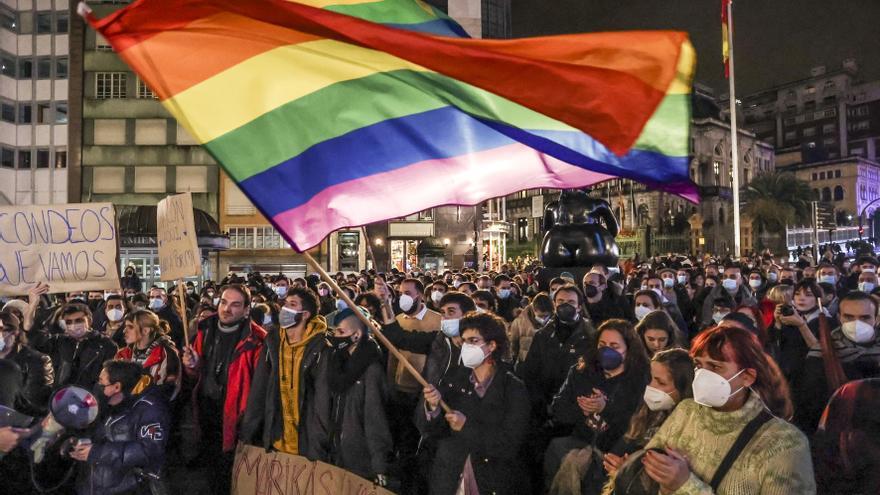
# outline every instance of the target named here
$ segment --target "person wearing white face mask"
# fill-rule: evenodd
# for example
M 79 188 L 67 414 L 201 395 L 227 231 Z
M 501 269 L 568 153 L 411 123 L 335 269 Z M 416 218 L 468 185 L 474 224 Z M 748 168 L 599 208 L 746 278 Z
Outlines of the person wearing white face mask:
M 878 277 L 876 273 L 871 271 L 865 271 L 864 268 L 858 278 L 858 290 L 870 294 L 878 285 Z
M 728 296 L 733 299 L 733 307 L 745 305 L 757 306 L 757 299 L 753 296 L 748 287 L 748 283 L 743 282 L 742 269 L 739 264 L 734 263 L 730 263 L 725 266 L 723 273 L 719 275 L 720 284 L 707 292 L 697 317 L 698 326 L 705 328 L 716 324 L 713 320 L 713 305 L 715 300 L 719 297 L 723 297 Z
M 174 308 L 175 304 L 171 304 L 169 297 L 165 289 L 159 288 L 152 288 L 149 292 L 149 309 L 153 311 L 159 318 L 166 321 L 169 325 L 171 329 L 170 336 L 175 345 L 179 349 L 183 349 L 187 343 L 184 340 L 182 319 L 179 313 L 179 308 Z
M 60 311 L 60 317 L 65 323 L 65 334 L 52 334 L 45 328 L 28 330 L 28 339 L 33 348 L 50 356 L 55 370 L 54 385 L 58 388 L 68 385 L 76 385 L 90 390 L 97 381 L 104 361 L 113 358 L 117 351 L 117 346 L 107 337 L 92 330 L 92 313 L 86 305 L 78 302 L 65 304 Z
M 421 412 L 428 420 L 426 436 L 436 442 L 437 450 L 430 474 L 430 494 L 451 495 L 457 493 L 499 493 L 516 495 L 530 492 L 530 485 L 525 477 L 526 466 L 521 454 L 528 429 L 529 401 L 525 385 L 512 373 L 498 366 L 508 344 L 504 321 L 497 317 L 487 314 L 470 314 L 460 321 L 460 330 L 464 343 L 462 349 L 462 367 L 442 380 L 437 387 L 430 386 L 423 389 L 425 405 Z M 446 414 L 440 407 L 441 398 L 452 410 Z
M 685 349 L 669 349 L 655 354 L 651 361 L 651 381 L 645 390 L 642 403 L 630 422 L 628 431 L 603 458 L 604 467 L 609 476 L 613 476 L 628 455 L 644 447 L 667 418 L 678 403 L 685 399 L 693 397 L 692 386 L 694 375 L 694 363 Z
M 534 337 L 535 333 L 548 324 L 552 318 L 554 310 L 552 301 L 546 293 L 538 293 L 522 313 L 510 324 L 508 335 L 510 343 L 510 353 L 509 360 L 518 369 L 525 360 Z
M 448 286 L 445 282 L 437 280 L 430 287 L 430 292 L 428 304 L 429 309 L 436 311 L 440 310 L 439 309 L 439 302 L 443 297 L 449 290 Z
M 806 426 L 815 429 L 824 406 L 831 395 L 826 374 L 826 360 L 833 366 L 839 364 L 847 380 L 855 380 L 880 377 L 880 339 L 877 332 L 878 316 L 878 305 L 874 298 L 862 292 L 854 291 L 841 298 L 839 309 L 840 326 L 830 332 L 832 353 L 825 354 L 819 343 L 811 348 L 806 360 L 804 375 L 805 388 L 810 395 L 804 400 L 808 407 L 803 421 Z
M 698 335 L 692 344 L 691 355 L 698 367 L 692 385 L 693 399 L 682 400 L 645 447 L 647 451 L 642 461 L 645 473 L 659 484 L 661 493 L 678 495 L 692 493 L 727 495 L 816 494 L 816 489 L 808 441 L 803 433 L 785 420 L 792 415 L 792 407 L 784 378 L 770 356 L 764 353 L 758 340 L 749 331 L 733 327 L 715 327 Z M 742 436 L 742 449 L 733 447 Z
M 124 327 L 124 317 L 128 311 L 128 306 L 124 298 L 119 295 L 109 295 L 104 305 L 105 317 L 105 321 L 102 333 L 113 340 L 120 348 L 126 345 L 123 331 Z
M 326 319 L 318 314 L 318 304 L 316 295 L 308 289 L 292 288 L 286 294 L 278 317 L 279 329 L 267 334 L 253 376 L 252 386 L 241 425 L 241 437 L 245 442 L 268 449 L 271 448 L 294 455 L 312 456 L 320 448 L 315 444 L 318 432 L 310 422 L 313 403 L 315 382 L 320 358 L 328 349 L 323 338 L 328 327 Z

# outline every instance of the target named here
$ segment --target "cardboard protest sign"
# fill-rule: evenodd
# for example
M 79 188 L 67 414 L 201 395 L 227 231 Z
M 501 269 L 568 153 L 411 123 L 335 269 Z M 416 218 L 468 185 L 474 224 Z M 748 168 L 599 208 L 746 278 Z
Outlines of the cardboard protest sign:
M 394 495 L 390 492 L 368 481 L 340 468 L 320 462 L 311 461 L 304 457 L 275 452 L 268 453 L 262 448 L 239 444 L 236 454 L 232 477 L 232 495 Z
M 158 203 L 157 212 L 157 238 L 161 280 L 168 281 L 201 274 L 201 257 L 197 242 L 197 237 L 194 222 L 192 199 L 190 192 L 167 197 Z
M 113 289 L 120 287 L 118 264 L 118 234 L 115 210 L 111 203 L 92 203 L 86 204 L 42 205 L 13 206 L 0 208 L 0 295 L 25 295 L 38 281 L 47 283 L 52 293 L 73 291 Z

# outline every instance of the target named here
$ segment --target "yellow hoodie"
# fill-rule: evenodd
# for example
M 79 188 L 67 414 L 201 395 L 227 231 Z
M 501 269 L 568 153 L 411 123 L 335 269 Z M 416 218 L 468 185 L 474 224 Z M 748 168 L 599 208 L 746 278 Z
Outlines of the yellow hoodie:
M 280 393 L 283 421 L 283 437 L 276 441 L 273 446 L 279 451 L 294 455 L 298 455 L 298 426 L 300 418 L 299 403 L 299 390 L 301 365 L 307 344 L 314 338 L 322 338 L 327 328 L 327 323 L 325 317 L 319 315 L 314 317 L 307 325 L 302 339 L 296 343 L 289 343 L 285 329 L 279 329 L 280 337 L 279 362 L 280 384 Z

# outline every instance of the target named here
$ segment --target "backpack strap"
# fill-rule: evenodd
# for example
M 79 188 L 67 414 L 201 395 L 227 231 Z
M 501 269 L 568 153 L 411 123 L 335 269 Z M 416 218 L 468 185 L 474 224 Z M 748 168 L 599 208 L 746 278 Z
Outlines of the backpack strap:
M 728 452 L 717 469 L 710 483 L 713 492 L 717 492 L 718 488 L 731 467 L 754 436 L 761 427 L 773 417 L 765 410 L 763 410 L 745 426 Z

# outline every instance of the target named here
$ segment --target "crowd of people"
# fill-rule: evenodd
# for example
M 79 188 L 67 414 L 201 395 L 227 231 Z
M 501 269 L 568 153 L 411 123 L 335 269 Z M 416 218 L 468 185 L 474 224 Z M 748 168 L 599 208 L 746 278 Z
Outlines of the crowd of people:
M 203 469 L 212 494 L 229 493 L 236 446 L 240 443 L 330 463 L 398 493 L 454 495 L 495 494 L 880 494 L 880 422 L 877 417 L 880 364 L 878 261 L 870 255 L 848 258 L 841 252 L 815 263 L 803 258 L 795 262 L 763 254 L 737 260 L 675 255 L 622 261 L 619 266 L 593 266 L 579 281 L 566 272 L 546 280 L 537 261 L 484 273 L 471 270 L 336 273 L 335 284 L 355 306 L 316 275 L 291 279 L 282 275 L 230 275 L 218 283 L 186 284 L 185 291 L 144 286 L 129 266 L 121 290 L 49 294 L 46 284 L 34 285 L 27 297 L 8 300 L 0 313 L 0 404 L 37 419 L 45 417 L 52 392 L 71 385 L 94 391 L 102 414 L 88 431 L 74 432 L 41 467 L 33 467 L 26 448 L 28 429 L 0 427 L 0 480 L 9 493 L 30 494 L 36 484 L 57 483 L 60 494 L 152 494 L 168 484 L 167 469 Z M 392 352 L 378 342 L 380 333 L 401 352 Z

